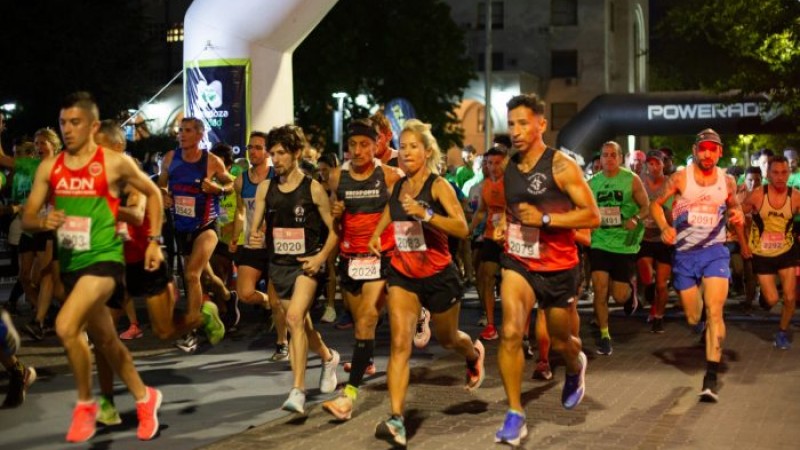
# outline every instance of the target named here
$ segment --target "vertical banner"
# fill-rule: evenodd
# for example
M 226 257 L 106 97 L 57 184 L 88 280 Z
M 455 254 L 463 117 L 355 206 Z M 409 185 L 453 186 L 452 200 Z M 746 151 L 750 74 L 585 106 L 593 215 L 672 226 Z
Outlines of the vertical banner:
M 399 148 L 399 137 L 406 120 L 416 118 L 416 114 L 413 106 L 406 98 L 395 98 L 386 103 L 384 107 L 384 114 L 391 124 L 393 133 L 393 148 Z
M 231 60 L 207 60 L 187 62 L 184 69 L 185 81 L 184 100 L 186 117 L 194 117 L 202 119 L 206 125 L 206 133 L 200 147 L 209 149 L 216 143 L 223 142 L 233 147 L 234 156 L 244 156 L 249 131 L 250 115 L 250 92 L 251 64 L 249 59 L 233 59 Z

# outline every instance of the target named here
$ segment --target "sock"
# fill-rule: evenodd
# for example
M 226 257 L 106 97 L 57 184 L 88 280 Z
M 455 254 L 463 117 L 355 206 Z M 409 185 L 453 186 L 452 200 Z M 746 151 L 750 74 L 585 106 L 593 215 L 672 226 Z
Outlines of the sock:
M 353 354 L 351 369 L 348 384 L 358 388 L 363 379 L 364 373 L 373 355 L 374 349 L 374 339 L 366 340 L 358 340 L 357 338 Z
M 707 369 L 706 374 L 716 379 L 718 370 L 719 370 L 720 362 L 717 362 L 707 361 Z
M 101 394 L 101 397 L 105 399 L 112 405 L 114 405 L 114 395 L 112 394 Z
M 538 339 L 537 342 L 539 354 L 539 360 L 544 361 L 549 361 L 549 355 L 550 343 L 549 339 Z
M 523 417 L 525 417 L 525 413 L 521 411 L 513 409 L 509 409 L 508 412 Z
M 608 327 L 604 328 L 601 328 L 600 332 L 601 334 L 601 338 L 606 338 L 611 339 L 610 333 Z
M 351 399 L 353 402 L 357 399 L 359 388 L 348 383 L 345 388 L 344 391 L 344 395 Z
M 145 391 L 145 395 L 142 400 L 137 401 L 137 403 L 144 403 L 148 402 L 150 398 L 149 393 L 150 393 L 148 388 Z

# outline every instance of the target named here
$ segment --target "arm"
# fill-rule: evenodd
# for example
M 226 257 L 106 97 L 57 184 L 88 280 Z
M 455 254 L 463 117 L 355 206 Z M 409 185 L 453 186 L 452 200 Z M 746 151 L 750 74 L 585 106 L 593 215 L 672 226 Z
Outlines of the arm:
M 22 224 L 23 230 L 31 233 L 54 230 L 61 226 L 64 222 L 65 216 L 63 211 L 53 209 L 48 213 L 46 217 L 39 217 L 39 212 L 44 204 L 50 191 L 49 183 L 48 179 L 52 168 L 54 159 L 41 163 L 37 170 L 29 196 L 24 208 L 22 218 Z
M 582 246 L 589 247 L 591 244 L 591 230 L 586 228 L 576 230 L 575 240 L 577 244 L 584 245 Z
M 726 183 L 728 190 L 728 195 L 726 200 L 727 210 L 728 208 L 729 221 L 736 227 L 742 228 L 744 224 L 744 215 L 741 207 L 739 204 L 736 194 L 736 183 L 732 176 L 726 174 Z
M 471 237 L 477 225 L 481 223 L 484 219 L 486 215 L 487 211 L 487 207 L 481 194 L 479 198 L 478 208 L 473 215 L 469 227 L 468 233 Z
M 331 207 L 331 211 L 334 222 L 334 226 L 332 230 L 338 234 L 341 234 L 341 222 L 345 208 L 343 200 L 339 200 L 337 195 L 338 187 L 340 181 L 341 171 L 338 167 L 331 170 L 328 185 L 331 191 L 330 201 Z
M 174 156 L 174 152 L 175 151 L 171 150 L 167 152 L 162 161 L 162 169 L 157 181 L 158 186 L 163 189 L 163 193 L 167 193 L 169 170 L 168 170 L 170 166 Z
M 662 232 L 662 240 L 664 231 L 672 228 L 667 221 L 663 208 L 663 206 L 672 196 L 680 193 L 680 188 L 685 182 L 685 171 L 679 171 L 669 177 L 667 184 L 662 194 L 650 203 L 650 213 L 659 228 Z M 672 229 L 672 234 L 674 234 L 674 229 Z
M 259 247 L 261 244 L 260 240 L 263 239 L 263 234 L 261 231 L 261 225 L 265 218 L 266 200 L 266 195 L 268 191 L 270 181 L 269 179 L 265 179 L 258 185 L 255 198 L 255 203 L 249 235 L 246 239 L 249 244 L 253 246 Z
M 233 184 L 235 177 L 227 171 L 220 157 L 210 153 L 208 155 L 208 168 L 207 177 L 203 184 L 206 188 L 204 191 L 220 195 L 225 195 L 233 190 Z M 217 180 L 215 182 L 211 180 Z
M 128 192 L 128 199 L 126 205 L 121 205 L 118 210 L 118 220 L 136 226 L 141 226 L 144 221 L 146 206 L 146 197 L 141 195 L 138 191 L 128 186 L 124 189 Z
M 632 190 L 633 190 L 633 197 L 635 201 L 640 208 L 636 216 L 626 221 L 624 225 L 626 229 L 631 230 L 637 226 L 641 221 L 649 215 L 649 201 L 648 196 L 641 180 L 638 176 L 634 174 Z
M 14 169 L 15 165 L 15 161 L 13 157 L 5 154 L 1 146 L 0 148 L 0 166 L 2 166 L 10 169 Z
M 377 256 L 381 256 L 381 244 L 380 237 L 381 235 L 391 222 L 390 212 L 388 202 L 381 216 L 374 232 L 370 239 L 369 246 L 371 252 Z
M 329 200 L 324 189 L 320 183 L 314 180 L 311 185 L 311 192 L 314 203 L 318 208 L 321 217 L 323 222 L 328 228 L 329 232 L 325 243 L 321 251 L 315 255 L 308 257 L 301 257 L 297 260 L 303 263 L 303 269 L 307 274 L 312 275 L 316 274 L 326 263 L 328 257 L 335 248 L 338 243 L 338 236 L 333 229 L 333 219 L 331 215 L 330 204 Z
M 160 237 L 161 233 L 163 216 L 162 212 L 163 208 L 162 200 L 159 189 L 153 181 L 141 170 L 131 158 L 114 154 L 116 157 L 116 165 L 119 176 L 119 181 L 128 184 L 142 194 L 146 199 L 146 212 L 150 227 L 150 237 Z M 109 152 L 105 155 L 113 154 Z
M 445 209 L 447 216 L 442 216 L 434 213 L 430 220 L 429 224 L 437 228 L 451 236 L 463 239 L 467 238 L 469 230 L 466 221 L 463 208 L 458 200 L 455 192 L 452 186 L 443 178 L 439 177 L 434 182 L 432 188 L 432 195 L 433 199 L 439 202 Z M 425 208 L 415 201 L 407 196 L 403 203 L 407 213 L 421 219 L 426 216 Z
M 229 249 L 232 253 L 235 252 L 238 245 L 238 241 L 244 228 L 245 210 L 245 205 L 241 195 L 243 181 L 243 177 L 238 177 L 234 183 L 234 189 L 236 193 L 236 207 L 234 219 L 233 234 L 231 241 L 229 245 Z

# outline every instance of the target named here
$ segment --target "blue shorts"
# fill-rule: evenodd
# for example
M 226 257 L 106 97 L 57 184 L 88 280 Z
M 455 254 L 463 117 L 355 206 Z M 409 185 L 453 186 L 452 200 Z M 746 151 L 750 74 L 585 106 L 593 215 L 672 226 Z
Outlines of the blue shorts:
M 673 285 L 676 290 L 680 291 L 699 286 L 703 278 L 723 278 L 730 279 L 730 254 L 728 249 L 722 244 L 717 244 L 710 247 L 687 251 L 676 251 L 674 255 L 673 274 Z

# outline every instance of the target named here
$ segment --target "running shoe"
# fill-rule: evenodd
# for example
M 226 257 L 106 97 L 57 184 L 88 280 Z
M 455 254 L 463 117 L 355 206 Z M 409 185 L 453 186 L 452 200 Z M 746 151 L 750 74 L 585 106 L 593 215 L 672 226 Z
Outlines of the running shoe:
M 474 391 L 480 387 L 485 378 L 485 350 L 481 340 L 474 340 L 474 347 L 478 355 L 478 359 L 472 366 L 467 361 L 466 384 L 465 388 L 469 391 Z
M 18 362 L 16 366 L 10 371 L 9 387 L 1 408 L 15 408 L 23 404 L 25 399 L 28 388 L 36 381 L 37 374 L 34 368 L 30 366 L 25 366 Z
M 125 340 L 130 340 L 137 339 L 143 337 L 143 332 L 141 328 L 136 323 L 132 323 L 127 330 L 119 334 L 120 339 Z
M 340 354 L 335 350 L 330 348 L 331 359 L 323 363 L 320 376 L 319 387 L 321 392 L 325 394 L 331 393 L 335 391 L 337 386 L 337 377 L 336 373 L 338 365 L 340 361 Z
M 345 310 L 342 314 L 338 315 L 334 327 L 341 330 L 345 329 L 349 329 L 353 327 L 354 323 L 353 318 L 350 311 Z
M 32 337 L 35 341 L 40 341 L 44 339 L 45 333 L 44 327 L 42 323 L 38 322 L 34 319 L 26 325 L 25 325 L 24 329 L 28 335 Z
M 197 350 L 198 344 L 198 339 L 196 331 L 191 331 L 181 338 L 175 341 L 175 346 L 186 353 L 191 353 Z
M 487 341 L 491 340 L 495 340 L 499 338 L 499 336 L 496 327 L 492 324 L 488 324 L 480 334 L 480 338 Z
M 364 374 L 366 376 L 370 376 L 375 375 L 376 371 L 376 367 L 373 361 L 372 360 L 366 368 Z M 343 364 L 343 368 L 346 373 L 350 373 L 350 372 L 352 368 L 352 362 L 348 362 Z
M 217 306 L 212 301 L 205 301 L 201 308 L 203 319 L 203 324 L 204 330 L 209 341 L 212 345 L 216 345 L 224 338 L 225 332 L 225 327 L 221 320 Z
M 532 379 L 548 381 L 553 378 L 553 374 L 550 365 L 548 361 L 541 360 L 537 362 L 536 366 L 532 375 Z
M 663 334 L 665 331 L 663 323 L 663 318 L 654 318 L 652 322 L 651 329 L 651 333 Z
M 407 446 L 406 430 L 401 416 L 392 415 L 390 418 L 377 424 L 375 431 L 375 437 L 391 444 L 403 447 Z
M 487 317 L 485 313 L 482 313 L 481 316 L 477 322 L 477 325 L 483 327 L 487 326 L 488 325 L 488 321 Z
M 414 344 L 417 348 L 424 348 L 428 343 L 431 337 L 430 322 L 430 314 L 428 310 L 422 307 L 419 319 L 417 323 L 416 330 L 413 340 Z
M 341 421 L 351 420 L 354 403 L 352 399 L 343 393 L 334 399 L 327 401 L 322 404 L 323 409 Z
M 322 316 L 320 320 L 323 323 L 334 323 L 336 320 L 337 316 L 335 308 L 331 306 L 326 306 L 325 311 Z
M 585 394 L 585 375 L 588 362 L 586 356 L 583 352 L 580 352 L 578 356 L 581 367 L 579 373 L 573 375 L 569 374 L 566 375 L 565 382 L 562 393 L 562 404 L 564 408 L 569 410 L 578 406 L 581 402 Z
M 705 374 L 703 381 L 703 386 L 701 392 L 699 393 L 700 401 L 703 402 L 715 403 L 718 401 L 717 382 L 716 376 Z
M 533 350 L 531 346 L 530 347 L 530 342 L 528 337 L 523 337 L 522 344 L 522 348 L 524 356 L 526 360 L 532 359 L 534 356 Z
M 137 431 L 137 437 L 141 440 L 151 440 L 158 432 L 159 427 L 158 412 L 162 402 L 162 393 L 157 389 L 150 387 L 146 387 L 147 392 L 146 396 L 146 400 L 142 401 L 136 402 L 137 415 L 139 423 Z
M 791 346 L 788 334 L 787 335 L 786 331 L 779 330 L 775 336 L 774 346 L 779 349 L 784 350 L 788 350 Z
M 108 397 L 102 395 L 99 397 L 98 406 L 99 406 L 96 421 L 106 426 L 118 425 L 122 423 L 122 420 L 117 409 Z
M 9 356 L 15 355 L 20 345 L 20 338 L 18 333 L 8 312 L 4 310 L 0 314 L 0 345 L 2 348 L 4 353 Z
M 495 433 L 495 443 L 503 443 L 508 444 L 514 447 L 518 447 L 522 441 L 526 438 L 528 433 L 525 416 L 515 411 L 508 411 L 505 417 L 502 427 Z
M 705 321 L 702 320 L 698 322 L 693 326 L 693 332 L 696 334 L 700 334 L 704 336 L 705 334 L 705 329 L 706 325 Z
M 610 356 L 613 351 L 611 340 L 610 338 L 601 338 L 599 345 L 596 351 L 598 355 L 603 355 Z
M 280 343 L 276 345 L 276 350 L 269 359 L 274 362 L 281 361 L 285 360 L 289 358 L 289 351 L 288 344 L 285 343 L 281 344 Z
M 73 410 L 73 414 L 72 421 L 66 436 L 67 442 L 77 443 L 84 442 L 92 438 L 96 431 L 96 418 L 98 410 L 98 404 L 93 401 L 88 403 L 78 403 Z
M 301 390 L 297 388 L 292 388 L 286 401 L 283 403 L 282 408 L 283 410 L 299 414 L 305 414 L 305 409 L 304 409 L 306 397 L 305 393 Z

